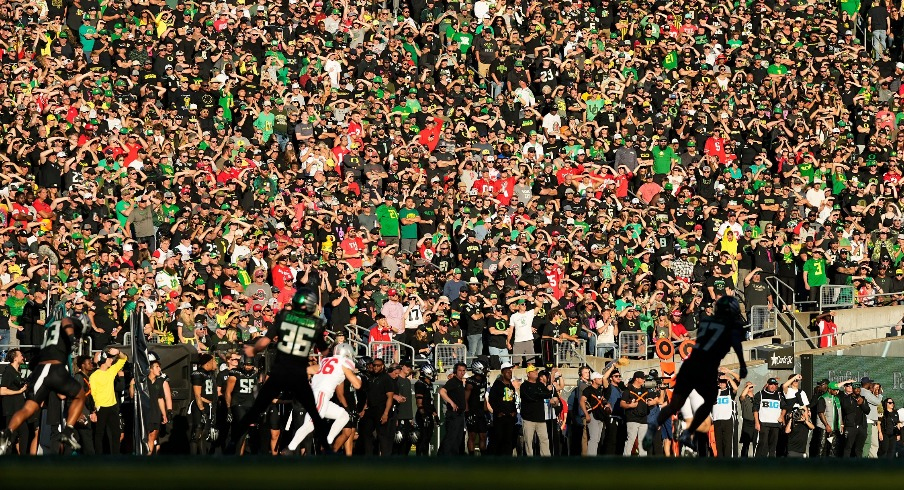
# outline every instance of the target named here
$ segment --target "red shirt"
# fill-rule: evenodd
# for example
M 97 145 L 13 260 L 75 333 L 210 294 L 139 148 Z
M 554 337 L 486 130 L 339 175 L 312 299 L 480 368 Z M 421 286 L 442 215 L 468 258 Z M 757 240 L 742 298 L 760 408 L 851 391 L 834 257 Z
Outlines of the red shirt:
M 340 247 L 346 256 L 353 255 L 360 255 L 356 258 L 345 258 L 349 265 L 357 269 L 361 268 L 363 264 L 362 258 L 360 257 L 365 249 L 364 243 L 362 239 L 358 237 L 352 238 L 347 237 L 340 242 Z

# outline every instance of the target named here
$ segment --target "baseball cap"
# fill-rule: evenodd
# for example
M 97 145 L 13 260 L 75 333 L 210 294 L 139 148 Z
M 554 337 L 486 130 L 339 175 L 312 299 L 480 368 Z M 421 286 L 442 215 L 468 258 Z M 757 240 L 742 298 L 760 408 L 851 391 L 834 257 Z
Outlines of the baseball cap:
M 598 372 L 594 372 L 590 375 L 590 379 L 591 381 L 604 378 L 602 374 Z
M 836 382 L 832 382 L 828 384 L 828 389 L 833 390 L 839 390 L 841 389 L 840 385 Z
M 867 376 L 861 378 L 860 383 L 862 385 L 870 383 L 874 383 L 874 380 Z
M 766 384 L 778 384 L 778 380 L 775 378 L 769 378 Z
M 536 371 L 538 371 L 538 369 L 535 365 L 531 364 L 532 365 L 528 365 L 525 371 L 528 373 Z
M 500 370 L 512 369 L 514 367 L 512 363 L 508 362 L 501 363 Z
M 635 379 L 639 379 L 637 378 L 643 379 L 645 378 L 645 374 L 641 371 L 635 371 L 632 377 L 632 381 Z
M 254 304 L 252 308 L 253 311 L 258 312 L 262 311 L 263 310 L 263 306 L 260 304 Z

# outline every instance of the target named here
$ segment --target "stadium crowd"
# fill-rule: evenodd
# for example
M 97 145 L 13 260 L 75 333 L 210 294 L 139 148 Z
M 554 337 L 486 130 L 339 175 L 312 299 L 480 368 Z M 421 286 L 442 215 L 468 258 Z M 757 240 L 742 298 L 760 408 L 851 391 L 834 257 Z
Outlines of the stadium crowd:
M 514 365 L 547 355 L 552 344 L 572 343 L 591 355 L 613 353 L 621 331 L 680 341 L 693 336 L 698 320 L 722 294 L 744 293 L 745 306 L 814 305 L 823 285 L 853 285 L 856 306 L 898 303 L 904 296 L 904 220 L 898 152 L 904 149 L 902 118 L 904 20 L 895 4 L 769 0 L 746 2 L 486 1 L 304 1 L 44 0 L 0 4 L 0 124 L 0 247 L 0 343 L 28 360 L 42 340 L 44 322 L 54 311 L 84 319 L 95 352 L 122 341 L 137 317 L 152 343 L 195 345 L 208 364 L 241 363 L 242 344 L 262 335 L 301 282 L 321 289 L 324 319 L 334 333 L 353 338 L 364 328 L 370 341 L 399 341 L 414 348 L 406 366 L 429 365 L 435 345 L 465 344 L 470 358 L 486 355 Z M 791 287 L 781 301 L 765 283 L 771 276 Z M 118 364 L 108 348 L 98 364 Z

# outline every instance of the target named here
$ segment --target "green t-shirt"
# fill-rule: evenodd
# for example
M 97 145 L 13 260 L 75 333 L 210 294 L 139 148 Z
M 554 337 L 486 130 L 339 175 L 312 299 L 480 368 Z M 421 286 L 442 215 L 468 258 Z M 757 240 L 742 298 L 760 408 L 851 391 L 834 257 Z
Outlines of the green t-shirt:
M 815 287 L 827 284 L 826 267 L 826 263 L 825 259 L 808 259 L 805 263 L 803 268 L 807 275 L 807 281 L 811 287 Z
M 381 236 L 388 237 L 399 237 L 399 213 L 395 208 L 384 204 L 375 209 L 375 214 L 379 223 Z
M 417 239 L 418 237 L 417 222 L 414 223 L 401 225 L 401 238 L 406 239 Z M 415 209 L 402 208 L 399 213 L 399 219 L 410 219 L 419 217 L 419 212 Z
M 663 175 L 669 174 L 671 170 L 672 162 L 677 156 L 671 146 L 665 145 L 664 147 L 658 146 L 652 147 L 651 151 L 653 158 L 653 170 L 654 174 Z
M 263 134 L 263 138 L 266 143 L 272 134 L 274 129 L 275 115 L 272 113 L 266 114 L 268 113 L 261 112 L 258 116 L 254 122 L 254 126 L 262 130 Z
M 115 209 L 120 226 L 124 228 L 126 225 L 128 217 L 122 213 L 129 207 L 126 201 L 121 200 L 115 205 Z

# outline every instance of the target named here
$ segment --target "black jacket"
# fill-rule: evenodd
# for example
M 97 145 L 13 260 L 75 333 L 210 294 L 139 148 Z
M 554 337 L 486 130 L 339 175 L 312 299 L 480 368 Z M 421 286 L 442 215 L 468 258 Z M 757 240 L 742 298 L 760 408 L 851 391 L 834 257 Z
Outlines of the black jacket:
M 849 395 L 842 393 L 839 397 L 843 422 L 846 427 L 864 427 L 867 422 L 866 416 L 870 411 L 870 405 L 864 400 L 858 406 L 857 399 L 858 397 L 853 394 Z
M 523 420 L 533 422 L 545 422 L 546 418 L 545 410 L 545 401 L 551 398 L 553 394 L 547 387 L 537 382 L 524 382 L 521 386 L 520 390 L 521 398 L 521 414 Z

